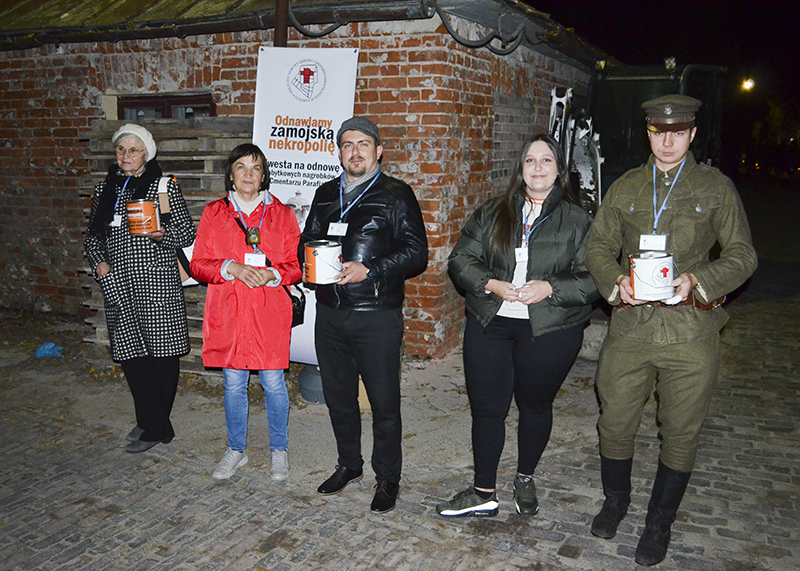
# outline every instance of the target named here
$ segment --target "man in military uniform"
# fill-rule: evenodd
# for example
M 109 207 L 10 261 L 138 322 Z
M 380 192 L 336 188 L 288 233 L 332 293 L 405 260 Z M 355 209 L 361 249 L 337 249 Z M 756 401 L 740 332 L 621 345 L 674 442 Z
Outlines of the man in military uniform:
M 702 102 L 683 95 L 667 95 L 643 103 L 652 155 L 644 166 L 631 170 L 615 181 L 598 211 L 589 237 L 585 262 L 604 298 L 615 307 L 601 352 L 596 381 L 601 407 L 599 424 L 602 484 L 606 499 L 590 530 L 602 538 L 613 538 L 630 502 L 632 461 L 635 436 L 641 421 L 643 407 L 655 387 L 658 393 L 658 419 L 661 441 L 659 462 L 646 517 L 646 526 L 636 549 L 636 562 L 649 566 L 665 559 L 671 528 L 695 462 L 700 430 L 708 409 L 720 362 L 719 332 L 729 317 L 721 306 L 725 295 L 742 284 L 758 264 L 743 206 L 731 180 L 716 169 L 696 162 L 688 147 L 696 134 L 695 115 Z M 655 251 L 674 256 L 674 297 L 663 301 L 644 301 L 634 297 L 628 257 L 644 251 Z M 721 253 L 713 260 L 710 253 L 717 242 Z

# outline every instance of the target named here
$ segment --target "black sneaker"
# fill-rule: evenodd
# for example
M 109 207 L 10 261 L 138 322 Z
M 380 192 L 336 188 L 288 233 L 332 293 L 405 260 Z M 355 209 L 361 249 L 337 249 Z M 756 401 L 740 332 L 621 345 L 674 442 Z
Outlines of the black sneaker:
M 516 475 L 513 485 L 514 489 L 514 500 L 517 513 L 523 515 L 534 515 L 538 512 L 539 508 L 536 488 L 532 477 L 528 476 L 522 476 Z
M 493 492 L 489 499 L 484 499 L 478 496 L 474 488 L 470 487 L 465 490 L 458 493 L 449 501 L 440 503 L 436 506 L 436 510 L 439 515 L 446 516 L 465 516 L 470 515 L 480 517 L 495 517 L 498 513 L 498 504 L 496 492 Z
M 353 470 L 343 466 L 337 465 L 335 472 L 317 488 L 317 493 L 324 495 L 330 495 L 337 494 L 343 490 L 349 483 L 360 481 L 363 477 L 363 470 Z

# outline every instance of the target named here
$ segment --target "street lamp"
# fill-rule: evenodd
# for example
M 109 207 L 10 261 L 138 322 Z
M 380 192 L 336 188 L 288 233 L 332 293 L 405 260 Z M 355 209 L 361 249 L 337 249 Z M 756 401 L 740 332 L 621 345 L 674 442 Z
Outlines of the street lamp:
M 755 85 L 754 79 L 748 78 L 742 82 L 742 89 L 745 91 L 749 91 L 753 89 Z

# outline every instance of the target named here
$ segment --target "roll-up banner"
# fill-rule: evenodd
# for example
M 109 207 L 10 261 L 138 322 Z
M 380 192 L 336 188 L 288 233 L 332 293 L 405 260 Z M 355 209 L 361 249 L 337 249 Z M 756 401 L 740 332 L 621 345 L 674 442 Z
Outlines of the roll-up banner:
M 261 47 L 259 51 L 253 132 L 253 142 L 261 148 L 267 158 L 271 179 L 270 192 L 294 210 L 302 231 L 316 188 L 342 173 L 336 142 L 336 133 L 342 122 L 353 115 L 359 49 L 349 48 L 299 48 Z M 293 329 L 289 359 L 296 362 L 317 365 L 313 336 L 315 316 L 314 292 L 304 288 L 307 300 L 304 324 Z

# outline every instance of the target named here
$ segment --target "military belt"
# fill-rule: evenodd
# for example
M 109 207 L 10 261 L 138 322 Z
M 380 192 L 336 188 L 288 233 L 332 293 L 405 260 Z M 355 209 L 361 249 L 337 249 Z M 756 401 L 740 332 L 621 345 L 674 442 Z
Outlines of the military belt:
M 726 299 L 725 296 L 713 301 L 708 304 L 704 304 L 697 300 L 693 293 L 690 292 L 686 299 L 679 302 L 673 305 L 669 305 L 661 301 L 649 301 L 640 305 L 632 305 L 625 302 L 622 302 L 617 306 L 622 309 L 627 309 L 644 306 L 649 307 L 666 307 L 691 306 L 697 309 L 705 311 L 711 311 L 723 305 Z

